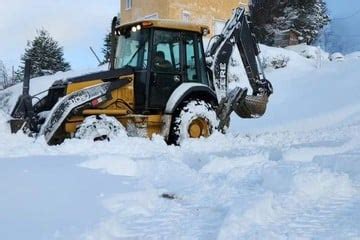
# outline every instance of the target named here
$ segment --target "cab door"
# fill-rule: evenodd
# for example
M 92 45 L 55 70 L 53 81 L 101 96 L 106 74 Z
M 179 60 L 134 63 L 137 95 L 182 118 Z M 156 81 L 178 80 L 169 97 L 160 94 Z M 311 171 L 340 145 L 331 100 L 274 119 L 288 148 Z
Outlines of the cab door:
M 182 67 L 181 50 L 182 52 L 181 36 L 180 32 L 163 30 L 155 30 L 153 37 L 153 44 L 151 56 L 152 56 L 151 63 L 150 83 L 149 90 L 149 107 L 153 110 L 160 110 L 164 109 L 170 96 L 173 92 L 184 80 L 184 72 Z

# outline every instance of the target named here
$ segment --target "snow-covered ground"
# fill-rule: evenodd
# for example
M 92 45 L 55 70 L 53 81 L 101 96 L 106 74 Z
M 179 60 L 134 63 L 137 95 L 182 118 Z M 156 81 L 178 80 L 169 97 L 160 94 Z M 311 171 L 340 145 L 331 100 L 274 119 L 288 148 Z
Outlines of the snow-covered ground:
M 231 129 L 227 135 L 216 134 L 208 139 L 186 141 L 181 147 L 167 146 L 159 136 L 151 140 L 123 137 L 110 142 L 95 142 L 72 139 L 59 146 L 48 147 L 42 138 L 35 141 L 20 134 L 11 135 L 6 124 L 8 110 L 15 96 L 16 89 L 0 92 L 0 103 L 5 111 L 0 111 L 0 194 L 0 239 L 97 239 L 283 239 L 360 239 L 360 120 L 360 59 L 354 55 L 345 56 L 342 62 L 331 62 L 313 48 L 300 47 L 288 50 L 263 47 L 266 63 L 270 66 L 274 59 L 283 59 L 288 67 L 277 69 L 267 67 L 267 77 L 272 81 L 275 91 L 271 98 L 266 116 L 257 120 L 242 120 L 233 116 Z

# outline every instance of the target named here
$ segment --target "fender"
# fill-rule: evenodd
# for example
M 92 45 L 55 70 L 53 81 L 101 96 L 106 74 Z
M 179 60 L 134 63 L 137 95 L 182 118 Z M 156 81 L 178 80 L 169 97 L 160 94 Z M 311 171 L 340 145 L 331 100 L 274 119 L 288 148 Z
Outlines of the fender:
M 173 93 L 171 95 L 167 103 L 165 110 L 165 114 L 172 114 L 179 105 L 187 98 L 194 94 L 195 94 L 199 95 L 207 100 L 214 101 L 215 103 L 219 103 L 218 102 L 215 92 L 208 86 L 204 84 L 196 83 L 182 83 L 181 85 L 177 87 Z

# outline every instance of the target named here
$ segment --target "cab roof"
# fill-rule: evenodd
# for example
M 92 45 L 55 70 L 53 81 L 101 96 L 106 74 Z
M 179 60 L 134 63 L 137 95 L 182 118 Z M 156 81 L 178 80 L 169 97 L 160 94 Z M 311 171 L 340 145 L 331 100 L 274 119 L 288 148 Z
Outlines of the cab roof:
M 150 19 L 148 20 L 140 20 L 124 24 L 117 26 L 117 28 L 122 30 L 123 29 L 129 28 L 140 25 L 144 28 L 160 28 L 176 30 L 197 32 L 201 34 L 205 35 L 210 33 L 209 27 L 205 25 L 185 22 L 175 20 L 167 19 Z

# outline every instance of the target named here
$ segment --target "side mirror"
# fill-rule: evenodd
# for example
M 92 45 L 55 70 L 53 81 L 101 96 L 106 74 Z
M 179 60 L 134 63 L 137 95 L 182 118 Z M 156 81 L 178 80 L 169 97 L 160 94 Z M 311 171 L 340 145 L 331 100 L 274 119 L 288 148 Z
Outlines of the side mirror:
M 114 70 L 115 68 L 115 62 L 116 44 L 116 35 L 115 30 L 116 32 L 116 27 L 118 20 L 117 16 L 116 18 L 115 16 L 112 21 L 111 30 L 111 46 L 110 63 L 110 70 Z

